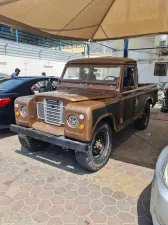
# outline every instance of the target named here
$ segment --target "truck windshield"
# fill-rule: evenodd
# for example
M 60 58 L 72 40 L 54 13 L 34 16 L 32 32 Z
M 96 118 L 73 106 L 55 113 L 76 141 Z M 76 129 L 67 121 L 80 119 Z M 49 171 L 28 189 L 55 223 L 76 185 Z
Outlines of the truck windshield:
M 91 67 L 82 67 L 72 66 L 74 67 L 69 66 L 66 70 L 63 77 L 63 80 L 85 81 L 99 83 L 111 83 L 116 84 L 118 81 L 119 80 L 121 67 L 120 66 L 108 67 L 99 67 L 95 66 Z

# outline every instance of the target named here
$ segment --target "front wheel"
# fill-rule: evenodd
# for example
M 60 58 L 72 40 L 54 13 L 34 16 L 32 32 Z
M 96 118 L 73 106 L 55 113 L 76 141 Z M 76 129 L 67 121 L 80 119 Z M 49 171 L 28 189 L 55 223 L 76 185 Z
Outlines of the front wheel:
M 34 139 L 35 138 L 32 138 L 20 133 L 19 135 L 18 133 L 19 142 L 20 140 L 21 145 L 29 151 L 32 152 L 36 152 L 40 150 L 43 150 L 44 148 L 48 148 L 50 144 L 49 143 Z
M 112 132 L 111 128 L 107 122 L 101 122 L 97 127 L 95 131 L 95 133 L 91 142 L 88 146 L 88 150 L 86 153 L 82 152 L 76 152 L 76 158 L 79 164 L 84 168 L 90 171 L 97 171 L 99 170 L 106 165 L 110 157 L 112 150 Z
M 148 102 L 146 102 L 143 113 L 142 117 L 137 119 L 135 122 L 135 128 L 140 129 L 138 130 L 143 130 L 147 128 L 149 122 L 150 114 L 150 103 Z

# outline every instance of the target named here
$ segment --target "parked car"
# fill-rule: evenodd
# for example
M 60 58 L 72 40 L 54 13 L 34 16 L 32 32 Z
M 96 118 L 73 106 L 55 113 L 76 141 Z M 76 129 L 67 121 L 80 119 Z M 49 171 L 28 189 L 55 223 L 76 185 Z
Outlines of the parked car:
M 67 148 L 75 150 L 76 158 L 79 164 L 83 167 L 89 170 L 94 171 L 98 170 L 104 166 L 109 160 L 112 150 L 112 132 L 118 132 L 129 124 L 134 122 L 136 128 L 141 130 L 147 128 L 150 115 L 150 107 L 155 105 L 157 98 L 157 86 L 154 84 L 138 84 L 137 65 L 135 60 L 127 58 L 92 58 L 88 59 L 81 59 L 68 62 L 63 72 L 61 80 L 59 83 L 57 91 L 38 95 L 28 98 L 23 97 L 16 99 L 15 104 L 16 121 L 17 125 L 12 125 L 10 130 L 19 133 L 19 138 L 22 145 L 32 151 L 36 151 L 42 148 L 47 142 Z M 98 70 L 100 75 L 96 76 Z
M 40 76 L 42 77 L 19 77 L 11 79 L 12 78 L 3 78 L 0 82 L 0 129 L 6 128 L 10 128 L 9 127 L 11 123 L 15 123 L 14 106 L 14 102 L 17 97 L 22 96 L 30 95 L 41 92 L 48 91 L 56 90 L 56 86 L 58 79 L 59 78 L 51 77 L 44 77 Z
M 155 171 L 153 180 L 152 184 L 151 197 L 150 209 L 153 221 L 153 225 L 168 225 L 168 179 L 168 146 L 164 148 L 159 157 L 157 161 Z

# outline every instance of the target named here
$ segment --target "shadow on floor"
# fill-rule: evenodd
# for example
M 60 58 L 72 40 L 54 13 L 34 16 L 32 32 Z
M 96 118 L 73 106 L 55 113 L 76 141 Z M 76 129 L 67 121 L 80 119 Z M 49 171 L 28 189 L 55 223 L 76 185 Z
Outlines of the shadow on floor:
M 6 138 L 16 135 L 16 133 L 11 132 L 10 129 L 4 129 L 0 130 L 0 139 Z
M 81 175 L 85 174 L 89 174 L 92 173 L 88 171 L 81 168 L 79 164 L 77 162 L 75 158 L 75 152 L 73 151 L 68 151 L 61 148 L 57 146 L 52 146 L 48 149 L 47 149 L 40 151 L 32 153 L 31 153 L 27 150 L 23 148 L 20 149 L 22 150 L 17 150 L 16 153 L 21 154 L 28 157 L 39 161 L 43 163 L 47 164 L 51 166 L 65 170 L 75 174 Z
M 139 198 L 137 204 L 137 211 L 138 221 L 138 225 L 153 225 L 152 220 L 152 218 L 150 212 L 150 201 L 151 189 L 151 185 L 153 184 L 148 185 L 145 189 L 144 189 Z
M 141 131 L 137 131 L 132 125 L 130 125 L 118 133 L 114 133 L 113 136 L 113 151 L 111 155 L 111 159 L 113 159 L 136 165 L 145 167 L 153 169 L 155 168 L 155 164 L 157 159 L 160 152 L 163 148 L 159 146 L 156 147 L 149 139 L 147 136 L 148 134 L 148 130 Z
M 154 169 L 156 161 L 160 152 L 163 148 L 164 145 L 167 141 L 167 136 L 168 132 L 167 131 L 162 135 L 163 128 L 168 125 L 163 123 L 163 126 L 159 126 L 159 124 L 151 122 L 149 125 L 149 128 L 143 131 L 138 131 L 131 125 L 122 130 L 121 132 L 113 134 L 113 151 L 111 157 L 111 159 L 119 160 L 124 162 Z M 77 174 L 87 174 L 90 173 L 80 167 L 76 161 L 74 151 L 63 151 L 59 146 L 55 146 L 50 149 L 30 154 L 25 150 L 17 151 L 17 153 L 21 154 L 39 161 L 71 172 Z M 152 136 L 148 136 L 148 133 L 151 132 Z M 158 138 L 157 143 L 154 141 Z M 158 137 L 159 132 L 160 136 Z

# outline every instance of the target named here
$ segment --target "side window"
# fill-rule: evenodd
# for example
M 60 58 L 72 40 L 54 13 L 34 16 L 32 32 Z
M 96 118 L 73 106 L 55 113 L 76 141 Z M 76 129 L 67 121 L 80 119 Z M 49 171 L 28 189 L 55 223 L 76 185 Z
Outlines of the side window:
M 58 81 L 53 79 L 51 79 L 51 86 L 52 90 L 56 90 Z
M 123 88 L 129 88 L 129 90 L 134 88 L 135 84 L 135 68 L 133 67 L 125 67 L 124 69 L 123 84 Z
M 34 84 L 31 88 L 32 91 L 35 95 L 35 93 L 39 93 L 46 92 L 50 90 L 48 80 L 40 80 L 40 81 Z

